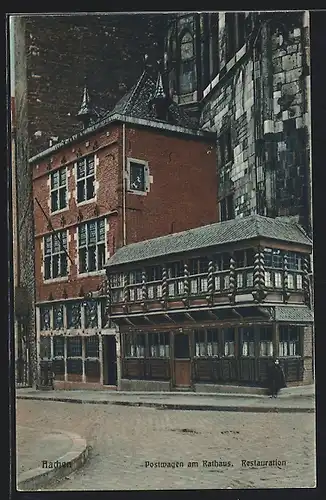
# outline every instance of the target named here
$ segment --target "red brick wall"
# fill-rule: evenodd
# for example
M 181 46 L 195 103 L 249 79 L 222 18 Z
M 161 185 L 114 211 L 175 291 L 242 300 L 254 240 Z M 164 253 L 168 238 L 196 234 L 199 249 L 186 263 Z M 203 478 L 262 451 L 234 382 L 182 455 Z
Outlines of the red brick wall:
M 48 168 L 50 156 L 33 165 L 34 193 L 46 214 L 51 216 L 51 221 L 54 229 L 69 228 L 68 250 L 73 263 L 69 264 L 70 270 L 67 280 L 44 282 L 41 270 L 43 255 L 41 244 L 44 234 L 50 234 L 47 221 L 36 201 L 34 205 L 35 223 L 36 301 L 47 301 L 51 293 L 54 299 L 62 299 L 65 292 L 68 297 L 78 297 L 82 292 L 95 291 L 105 275 L 77 277 L 77 241 L 73 238 L 77 232 L 78 214 L 85 221 L 95 217 L 94 209 L 96 204 L 100 216 L 114 210 L 114 215 L 109 215 L 107 221 L 109 225 L 107 249 L 111 256 L 123 243 L 122 178 L 122 125 L 111 125 L 106 129 L 73 145 L 69 145 L 54 154 L 50 170 Z M 127 194 L 127 243 L 134 242 L 196 227 L 217 221 L 217 207 L 216 198 L 217 190 L 215 150 L 210 143 L 202 141 L 169 135 L 160 131 L 126 127 L 126 156 L 147 161 L 153 181 L 146 196 Z M 74 168 L 77 150 L 83 155 L 94 151 L 99 159 L 99 164 L 96 168 L 96 179 L 98 185 L 96 202 L 91 202 L 84 205 L 76 206 L 76 182 Z M 51 215 L 49 211 L 50 188 L 48 184 L 49 172 L 65 165 L 71 173 L 68 179 L 68 189 L 70 193 L 69 208 L 57 214 Z M 60 219 L 64 215 L 64 222 Z
M 153 178 L 153 182 L 150 186 L 150 191 L 145 197 L 129 193 L 127 196 L 127 243 L 143 240 L 185 230 L 207 224 L 217 222 L 217 190 L 216 157 L 214 144 L 183 136 L 175 136 L 142 128 L 127 128 L 126 133 L 126 148 L 127 157 L 148 161 L 149 173 Z
M 81 142 L 62 149 L 52 156 L 53 160 L 50 171 L 47 167 L 50 157 L 33 166 L 33 183 L 34 195 L 40 203 L 47 216 L 51 216 L 51 222 L 55 230 L 68 228 L 71 240 L 68 244 L 69 254 L 74 263 L 77 256 L 77 248 L 74 236 L 78 222 L 77 217 L 80 212 L 84 221 L 94 218 L 94 210 L 97 205 L 99 217 L 119 208 L 119 197 L 122 191 L 117 188 L 121 182 L 121 169 L 118 168 L 120 156 L 120 129 L 116 125 L 108 128 Z M 43 282 L 41 267 L 43 258 L 41 243 L 45 234 L 49 234 L 48 223 L 36 201 L 34 205 L 35 225 L 35 234 L 36 240 L 35 245 L 36 301 L 48 300 L 50 292 L 54 299 L 63 298 L 64 289 L 69 297 L 78 297 L 81 285 L 85 293 L 95 289 L 103 281 L 103 276 L 90 276 L 77 279 L 77 267 L 71 263 L 71 270 L 67 281 Z M 75 190 L 76 184 L 74 169 L 74 164 L 77 158 L 76 153 L 79 149 L 82 155 L 95 152 L 99 159 L 99 164 L 96 168 L 96 179 L 99 183 L 96 202 L 91 202 L 77 207 Z M 68 209 L 57 214 L 51 215 L 49 207 L 50 189 L 48 185 L 48 173 L 66 164 L 70 175 L 68 179 L 68 190 L 71 194 Z M 113 214 L 108 217 L 109 228 L 107 246 L 107 250 L 112 254 L 115 248 L 118 214 Z M 61 222 L 62 215 L 65 217 L 64 226 Z

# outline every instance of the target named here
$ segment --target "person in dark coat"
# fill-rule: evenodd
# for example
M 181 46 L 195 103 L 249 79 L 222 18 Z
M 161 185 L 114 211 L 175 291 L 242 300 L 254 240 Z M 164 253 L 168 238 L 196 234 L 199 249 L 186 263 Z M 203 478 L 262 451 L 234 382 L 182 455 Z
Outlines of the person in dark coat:
M 282 367 L 281 367 L 278 359 L 276 359 L 273 364 L 270 368 L 268 376 L 268 382 L 270 393 L 270 397 L 274 397 L 276 398 L 279 392 L 282 388 L 286 387 L 285 376 Z

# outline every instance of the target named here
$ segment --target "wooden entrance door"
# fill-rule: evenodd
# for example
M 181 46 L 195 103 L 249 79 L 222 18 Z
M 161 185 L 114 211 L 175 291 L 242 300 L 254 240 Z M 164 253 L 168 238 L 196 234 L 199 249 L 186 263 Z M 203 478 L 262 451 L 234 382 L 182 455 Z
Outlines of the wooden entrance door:
M 191 387 L 191 365 L 189 343 L 189 335 L 181 333 L 177 333 L 174 337 L 174 378 L 175 378 L 174 382 L 176 387 Z

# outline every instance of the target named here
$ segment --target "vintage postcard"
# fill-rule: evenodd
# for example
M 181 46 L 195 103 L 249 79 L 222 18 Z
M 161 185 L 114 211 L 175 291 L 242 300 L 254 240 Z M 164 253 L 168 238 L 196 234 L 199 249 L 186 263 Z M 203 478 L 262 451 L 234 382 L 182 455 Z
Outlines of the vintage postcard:
M 15 416 L 14 483 L 17 491 L 232 490 L 316 487 L 314 295 L 310 97 L 310 15 L 308 11 L 230 11 L 188 12 L 8 14 L 8 74 L 10 102 L 10 162 L 9 166 L 13 299 L 12 323 L 13 405 Z

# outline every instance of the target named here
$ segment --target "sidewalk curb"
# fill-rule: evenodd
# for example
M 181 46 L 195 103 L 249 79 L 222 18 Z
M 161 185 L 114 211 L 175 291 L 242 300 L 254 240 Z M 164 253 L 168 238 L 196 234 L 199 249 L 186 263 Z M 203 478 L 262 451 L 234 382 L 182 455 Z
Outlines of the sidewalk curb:
M 252 412 L 255 413 L 270 412 L 279 413 L 283 412 L 290 413 L 315 413 L 315 408 L 295 407 L 279 407 L 257 406 L 244 406 L 238 405 L 234 406 L 212 405 L 187 404 L 171 403 L 149 402 L 143 401 L 139 402 L 127 401 L 117 401 L 101 400 L 101 401 L 77 399 L 73 398 L 61 398 L 55 397 L 51 398 L 32 396 L 17 396 L 18 399 L 51 401 L 75 403 L 78 404 L 93 404 L 116 405 L 140 407 L 141 406 L 155 408 L 162 410 L 166 409 L 173 410 L 185 410 L 208 411 Z
M 40 467 L 29 470 L 18 475 L 17 482 L 17 491 L 24 491 L 37 490 L 42 486 L 46 485 L 54 479 L 56 479 L 64 477 L 83 466 L 88 456 L 89 449 L 85 439 L 76 434 L 65 431 L 61 430 L 59 432 L 66 435 L 73 443 L 71 450 L 61 457 L 57 458 L 57 461 L 61 462 L 70 462 L 72 467 L 59 467 L 48 469 Z

